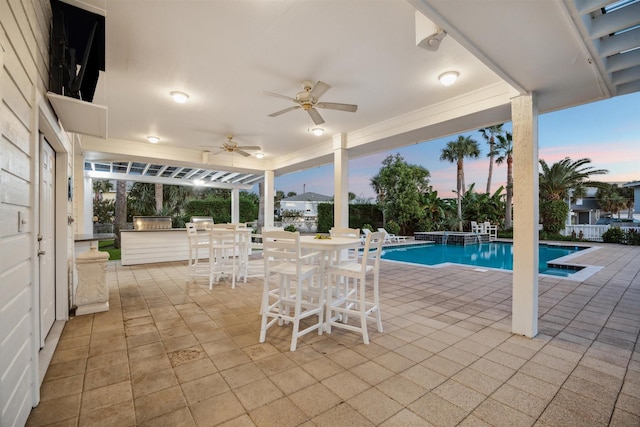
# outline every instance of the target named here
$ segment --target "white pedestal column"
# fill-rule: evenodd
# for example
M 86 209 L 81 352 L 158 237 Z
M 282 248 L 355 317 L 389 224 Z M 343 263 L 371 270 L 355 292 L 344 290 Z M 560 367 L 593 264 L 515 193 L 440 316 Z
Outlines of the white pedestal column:
M 339 227 L 349 227 L 349 208 L 348 185 L 348 153 L 346 149 L 346 134 L 342 133 L 333 137 L 334 163 L 334 226 Z
M 109 293 L 108 286 L 106 282 L 106 271 L 109 254 L 105 252 L 99 252 L 96 247 L 92 247 L 88 252 L 83 252 L 76 257 L 76 266 L 78 278 L 78 283 L 75 301 L 77 306 L 76 315 L 81 315 L 105 311 L 109 311 Z

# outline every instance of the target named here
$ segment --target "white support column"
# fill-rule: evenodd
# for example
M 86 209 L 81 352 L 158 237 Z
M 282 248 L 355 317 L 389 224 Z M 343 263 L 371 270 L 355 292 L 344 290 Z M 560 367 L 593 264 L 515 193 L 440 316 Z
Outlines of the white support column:
M 275 181 L 274 170 L 264 171 L 264 227 L 274 227 L 274 211 L 275 189 Z
M 231 223 L 238 223 L 239 221 L 239 188 L 235 188 L 231 190 Z
M 511 103 L 512 110 L 514 166 L 514 249 L 512 303 L 512 333 L 533 337 L 538 333 L 538 230 L 539 217 L 538 182 L 539 178 L 537 104 L 534 94 L 515 97 Z
M 349 158 L 347 149 L 345 148 L 347 143 L 347 137 L 344 132 L 333 137 L 334 163 L 334 226 L 339 227 L 349 227 L 349 208 L 348 185 L 348 162 Z

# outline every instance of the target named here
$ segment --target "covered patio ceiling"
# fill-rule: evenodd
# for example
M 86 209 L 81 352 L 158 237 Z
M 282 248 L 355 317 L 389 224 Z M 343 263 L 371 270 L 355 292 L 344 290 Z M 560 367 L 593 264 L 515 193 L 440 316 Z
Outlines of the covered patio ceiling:
M 275 176 L 331 163 L 336 146 L 347 149 L 352 158 L 447 136 L 511 120 L 510 99 L 522 94 L 535 93 L 540 114 L 640 90 L 640 2 L 636 0 L 549 0 L 527 1 L 487 0 L 381 0 L 299 1 L 291 0 L 195 1 L 173 0 L 124 2 L 111 0 L 65 0 L 106 16 L 106 71 L 101 74 L 93 103 L 91 120 L 96 123 L 95 133 L 84 128 L 81 147 L 88 162 L 132 162 L 216 171 L 224 170 L 249 175 L 274 170 Z M 320 101 L 357 104 L 356 113 L 317 108 L 325 122 L 317 126 L 302 108 L 273 117 L 268 116 L 292 106 L 303 80 L 327 82 L 331 87 Z M 229 133 L 239 145 L 259 146 L 266 157 L 245 156 L 220 150 Z M 53 105 L 67 131 L 79 121 L 76 104 L 70 118 L 56 99 Z M 437 49 L 425 49 L 420 42 L 439 30 L 447 32 Z M 458 82 L 451 86 L 441 86 L 437 77 L 447 71 L 459 72 Z M 169 95 L 171 91 L 184 91 L 190 96 L 186 104 L 174 104 Z M 315 137 L 309 129 L 322 126 L 325 135 Z M 156 136 L 161 140 L 152 146 L 145 137 Z M 284 98 L 264 95 L 263 91 L 279 94 Z
M 119 180 L 176 185 L 229 189 L 238 189 L 249 190 L 257 183 L 263 180 L 263 176 L 247 173 L 233 172 L 192 167 L 173 166 L 162 164 L 135 162 L 95 162 L 85 161 L 85 175 L 95 179 Z

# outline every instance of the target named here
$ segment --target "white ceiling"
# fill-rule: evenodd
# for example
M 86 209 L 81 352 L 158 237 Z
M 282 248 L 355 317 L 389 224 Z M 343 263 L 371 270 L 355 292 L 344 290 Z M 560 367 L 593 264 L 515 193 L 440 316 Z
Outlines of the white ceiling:
M 540 112 L 551 111 L 640 90 L 640 50 L 628 53 L 622 62 L 616 52 L 628 50 L 633 41 L 612 48 L 614 28 L 640 25 L 640 4 L 634 1 L 617 18 L 607 13 L 597 28 L 599 9 L 612 2 L 591 0 L 304 0 L 87 0 L 83 1 L 106 12 L 106 73 L 101 76 L 94 103 L 108 107 L 107 138 L 83 137 L 82 147 L 87 159 L 167 162 L 171 164 L 253 172 L 273 169 L 277 175 L 332 162 L 334 142 L 345 144 L 353 157 L 428 140 L 510 120 L 509 99 L 522 93 L 536 92 Z M 301 80 L 320 80 L 332 86 L 320 101 L 358 104 L 357 113 L 319 109 L 326 122 L 323 138 L 308 133 L 313 126 L 304 110 L 295 110 L 274 118 L 267 115 L 294 105 L 287 100 L 260 94 L 263 90 L 293 97 L 301 90 Z M 448 32 L 437 51 L 428 51 L 416 46 L 416 10 Z M 261 160 L 233 154 L 202 155 L 205 150 L 215 153 L 229 132 L 240 145 L 260 145 L 266 157 Z M 461 75 L 455 86 L 443 87 L 436 78 L 446 70 L 457 70 Z M 172 101 L 168 92 L 177 90 L 189 93 L 189 102 L 180 106 Z M 144 138 L 150 134 L 160 137 L 160 143 L 151 145 Z M 637 28 L 629 38 L 640 46 Z M 606 58 L 613 52 L 616 59 Z

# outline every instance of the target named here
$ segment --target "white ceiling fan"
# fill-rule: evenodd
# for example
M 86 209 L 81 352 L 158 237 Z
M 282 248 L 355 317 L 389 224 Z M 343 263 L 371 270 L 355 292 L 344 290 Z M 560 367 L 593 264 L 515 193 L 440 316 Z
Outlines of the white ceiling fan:
M 331 86 L 321 81 L 316 82 L 315 85 L 312 81 L 306 80 L 302 82 L 303 91 L 297 93 L 294 98 L 274 93 L 263 91 L 262 93 L 266 95 L 277 97 L 291 101 L 299 105 L 291 107 L 269 114 L 269 117 L 276 117 L 282 114 L 301 108 L 307 112 L 315 125 L 320 125 L 326 123 L 316 108 L 329 109 L 350 112 L 357 112 L 358 105 L 341 103 L 323 102 L 319 102 L 319 99 Z
M 238 145 L 238 143 L 233 140 L 233 134 L 229 134 L 225 136 L 227 139 L 220 148 L 219 152 L 213 154 L 218 154 L 224 152 L 231 153 L 229 154 L 236 153 L 240 154 L 243 156 L 248 157 L 252 155 L 244 150 L 259 151 L 263 149 L 259 146 L 244 146 Z

